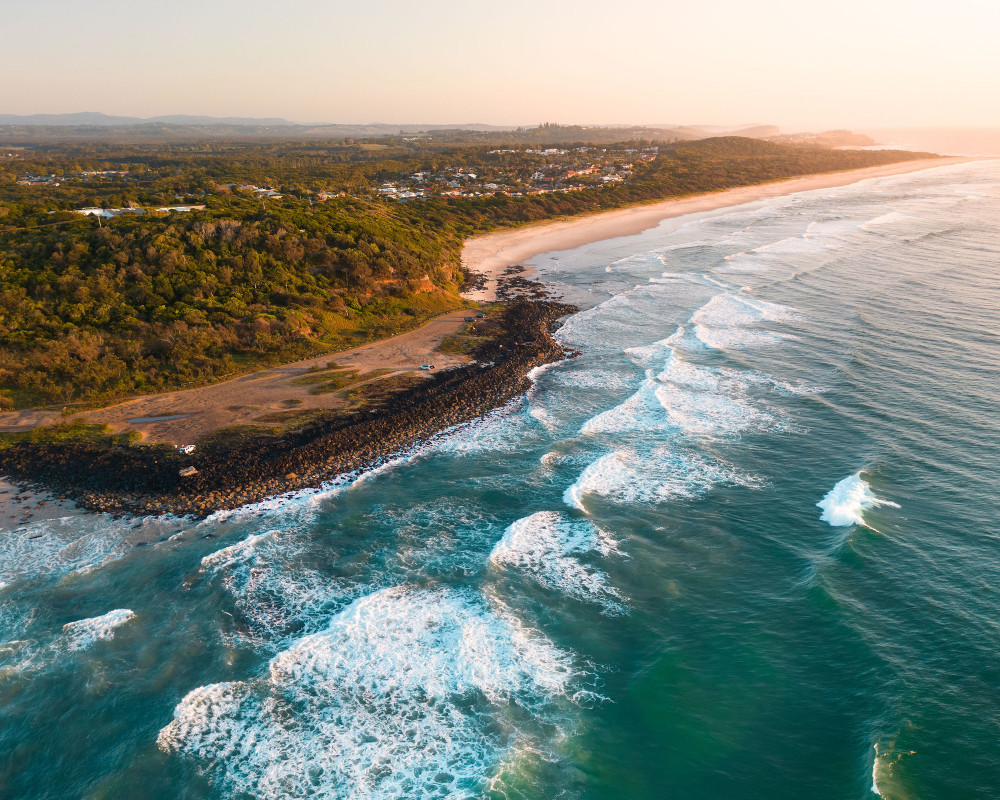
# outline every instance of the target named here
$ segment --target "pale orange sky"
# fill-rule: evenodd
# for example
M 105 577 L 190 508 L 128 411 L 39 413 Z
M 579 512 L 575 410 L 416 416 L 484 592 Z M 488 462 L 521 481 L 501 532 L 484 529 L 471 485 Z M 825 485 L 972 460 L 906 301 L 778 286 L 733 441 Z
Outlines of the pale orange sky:
M 176 0 L 156 4 L 134 1 L 5 0 L 3 7 L 5 42 L 0 52 L 0 113 L 56 113 L 86 110 L 140 116 L 174 113 L 282 117 L 297 121 L 358 122 L 483 122 L 496 124 L 589 123 L 777 124 L 787 129 L 897 125 L 1000 125 L 1000 2 L 981 0 L 926 1 L 877 0 L 812 3 L 802 0 L 719 0 L 715 2 L 594 1 L 370 0 L 363 3 L 337 0 Z

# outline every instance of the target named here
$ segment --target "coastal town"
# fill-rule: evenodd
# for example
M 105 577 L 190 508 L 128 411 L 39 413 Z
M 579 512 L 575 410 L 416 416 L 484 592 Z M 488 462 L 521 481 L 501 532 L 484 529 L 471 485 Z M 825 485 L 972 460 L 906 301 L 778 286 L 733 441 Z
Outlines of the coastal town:
M 494 149 L 476 166 L 450 165 L 435 171 L 419 171 L 387 180 L 371 189 L 387 198 L 402 201 L 431 197 L 475 197 L 499 195 L 518 197 L 556 192 L 579 191 L 598 186 L 624 182 L 632 177 L 638 167 L 655 160 L 659 150 L 658 146 L 643 147 L 602 148 L 583 146 L 570 149 L 552 148 Z
M 440 159 L 421 169 L 400 172 L 380 171 L 378 181 L 365 186 L 328 186 L 315 189 L 292 185 L 286 186 L 276 179 L 261 185 L 245 181 L 207 182 L 183 194 L 174 194 L 170 205 L 154 205 L 134 201 L 115 208 L 99 205 L 70 209 L 79 214 L 108 218 L 128 213 L 196 211 L 204 208 L 204 199 L 215 194 L 244 194 L 263 200 L 280 200 L 286 195 L 318 202 L 354 195 L 365 194 L 399 202 L 436 198 L 451 199 L 499 196 L 516 197 L 578 191 L 627 182 L 659 156 L 659 146 L 620 145 L 607 147 L 583 146 L 568 148 L 553 147 L 493 149 L 471 153 L 460 162 Z M 145 186 L 162 179 L 159 169 L 84 170 L 60 174 L 23 174 L 18 177 L 17 185 L 39 189 L 100 184 L 102 191 L 119 189 L 122 193 L 140 195 Z

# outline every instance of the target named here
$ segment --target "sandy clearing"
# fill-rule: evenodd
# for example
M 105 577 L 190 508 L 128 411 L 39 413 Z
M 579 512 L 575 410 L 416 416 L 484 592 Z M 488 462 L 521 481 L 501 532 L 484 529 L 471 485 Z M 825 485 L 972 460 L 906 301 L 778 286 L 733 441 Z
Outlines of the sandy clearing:
M 25 410 L 0 414 L 0 431 L 14 431 L 79 419 L 92 423 L 108 424 L 116 432 L 132 429 L 142 431 L 145 440 L 180 445 L 193 443 L 204 434 L 230 425 L 251 423 L 260 416 L 280 411 L 336 408 L 340 403 L 336 394 L 312 395 L 307 385 L 296 385 L 294 381 L 309 373 L 310 368 L 334 362 L 339 366 L 364 372 L 390 369 L 399 374 L 412 372 L 427 362 L 439 369 L 464 363 L 467 359 L 434 351 L 443 339 L 461 329 L 471 311 L 457 310 L 437 317 L 415 330 L 345 351 L 329 354 L 255 372 L 212 385 L 134 398 L 112 406 L 64 417 L 56 410 Z M 176 416 L 172 419 L 136 423 L 129 420 Z

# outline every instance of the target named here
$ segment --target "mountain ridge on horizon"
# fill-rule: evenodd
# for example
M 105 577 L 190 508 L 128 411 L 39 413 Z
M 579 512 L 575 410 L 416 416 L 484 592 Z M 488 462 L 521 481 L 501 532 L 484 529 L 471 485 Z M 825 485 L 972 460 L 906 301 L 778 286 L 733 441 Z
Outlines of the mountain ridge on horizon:
M 360 129 L 396 129 L 406 132 L 415 132 L 431 130 L 458 130 L 497 131 L 536 127 L 528 124 L 492 124 L 479 122 L 451 123 L 382 122 L 376 121 L 357 123 L 319 121 L 301 122 L 279 117 L 248 117 L 230 116 L 218 117 L 205 115 L 171 114 L 143 117 L 107 114 L 95 111 L 83 111 L 66 113 L 8 114 L 0 113 L 0 126 L 43 126 L 48 127 L 81 126 L 93 127 L 106 126 L 135 126 L 157 124 L 188 126 L 242 126 L 259 127 L 282 126 L 306 128 L 325 127 Z M 776 126 L 758 123 L 735 125 L 701 125 L 634 123 L 621 122 L 604 124 L 580 123 L 566 126 L 601 129 L 622 128 L 646 128 L 660 130 L 694 130 L 708 132 L 732 132 L 764 129 L 777 130 Z

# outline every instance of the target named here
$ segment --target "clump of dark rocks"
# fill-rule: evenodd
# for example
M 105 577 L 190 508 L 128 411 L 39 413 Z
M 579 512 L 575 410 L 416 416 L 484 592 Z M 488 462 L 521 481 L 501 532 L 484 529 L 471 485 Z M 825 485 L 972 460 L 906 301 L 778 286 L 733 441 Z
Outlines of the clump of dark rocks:
M 474 353 L 475 362 L 438 373 L 429 379 L 385 397 L 377 407 L 364 406 L 351 413 L 337 415 L 282 434 L 258 428 L 237 429 L 202 441 L 194 454 L 184 456 L 169 446 L 130 446 L 108 436 L 106 440 L 16 444 L 0 450 L 0 472 L 18 484 L 42 488 L 91 510 L 120 514 L 172 514 L 202 517 L 220 509 L 234 508 L 294 490 L 316 486 L 336 476 L 369 469 L 452 426 L 472 420 L 506 404 L 530 387 L 527 375 L 533 368 L 571 356 L 551 335 L 559 320 L 576 308 L 553 300 L 511 299 L 498 317 L 501 333 L 485 340 Z

